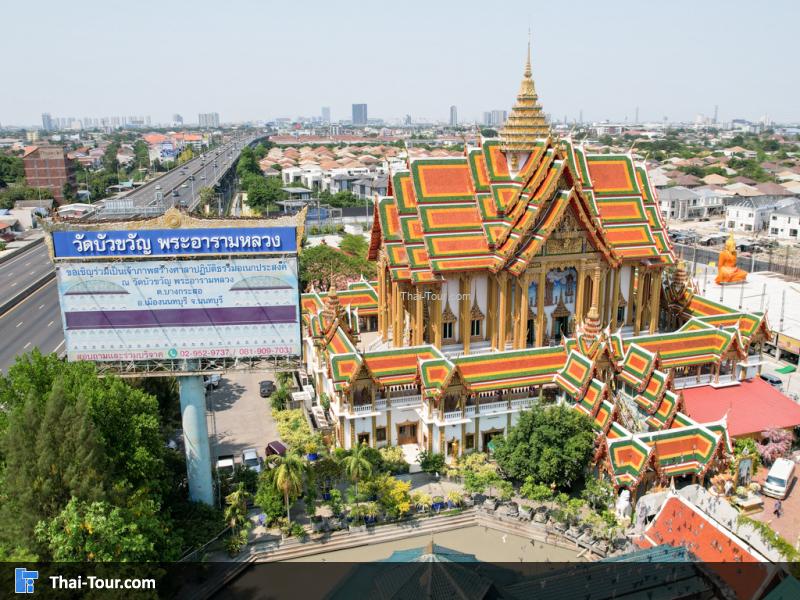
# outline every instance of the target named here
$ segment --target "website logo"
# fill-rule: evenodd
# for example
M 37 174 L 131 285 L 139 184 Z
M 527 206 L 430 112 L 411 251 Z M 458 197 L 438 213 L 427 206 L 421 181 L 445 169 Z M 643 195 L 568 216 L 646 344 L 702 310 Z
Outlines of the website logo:
M 34 584 L 36 579 L 38 579 L 38 571 L 32 571 L 25 568 L 15 568 L 15 593 L 20 594 L 34 594 Z

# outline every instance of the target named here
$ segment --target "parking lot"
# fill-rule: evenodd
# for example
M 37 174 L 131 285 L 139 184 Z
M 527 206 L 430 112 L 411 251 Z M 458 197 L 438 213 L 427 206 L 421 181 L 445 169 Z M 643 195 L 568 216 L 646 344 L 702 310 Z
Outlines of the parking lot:
M 208 427 L 212 459 L 215 463 L 218 456 L 234 455 L 237 464 L 241 463 L 241 453 L 245 448 L 256 447 L 259 457 L 264 458 L 265 447 L 268 442 L 278 439 L 277 427 L 271 413 L 268 399 L 259 396 L 259 381 L 266 379 L 274 380 L 274 375 L 270 373 L 237 372 L 224 374 L 217 389 L 209 391 L 206 395 Z

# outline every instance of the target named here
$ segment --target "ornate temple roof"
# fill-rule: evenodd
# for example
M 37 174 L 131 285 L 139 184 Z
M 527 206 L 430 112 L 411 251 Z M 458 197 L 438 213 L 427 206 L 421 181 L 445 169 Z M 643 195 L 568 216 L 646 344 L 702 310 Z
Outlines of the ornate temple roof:
M 503 144 L 503 149 L 510 152 L 529 152 L 538 139 L 549 137 L 550 130 L 538 99 L 532 75 L 530 51 L 530 42 L 529 40 L 527 58 L 522 81 L 517 96 L 517 100 L 505 124 L 500 132 L 500 138 Z

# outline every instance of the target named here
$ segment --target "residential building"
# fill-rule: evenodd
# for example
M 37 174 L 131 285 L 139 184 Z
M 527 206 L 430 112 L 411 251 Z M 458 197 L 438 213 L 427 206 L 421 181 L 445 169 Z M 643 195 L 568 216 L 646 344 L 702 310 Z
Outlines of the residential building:
M 751 196 L 732 203 L 726 207 L 725 224 L 728 231 L 739 231 L 756 233 L 765 229 L 769 226 L 772 213 L 787 205 L 794 204 L 795 200 L 777 196 Z
M 483 113 L 483 119 L 484 125 L 492 127 L 501 127 L 505 122 L 507 118 L 508 113 L 504 110 L 493 110 L 491 111 L 487 111 Z
M 321 117 L 322 123 L 326 124 L 330 124 L 331 122 L 331 116 L 330 107 L 326 106 L 323 106 L 321 110 Z
M 215 112 L 211 113 L 199 113 L 198 118 L 199 127 L 209 129 L 214 128 L 218 128 L 220 124 L 219 114 Z
M 450 105 L 450 114 L 449 123 L 450 127 L 456 127 L 458 124 L 457 107 L 454 105 Z
M 682 186 L 677 186 L 661 189 L 658 195 L 661 214 L 667 220 L 686 220 L 710 217 L 710 216 L 724 213 L 724 200 L 722 196 L 708 189 L 700 190 L 691 190 Z
M 59 146 L 29 146 L 22 155 L 26 181 L 29 186 L 33 187 L 50 189 L 54 199 L 60 204 L 65 201 L 64 190 L 64 184 L 75 185 L 75 168 L 73 160 L 69 158 L 64 148 Z
M 796 198 L 792 198 L 793 202 L 777 209 L 770 215 L 769 228 L 769 235 L 781 239 L 786 239 L 794 241 L 799 241 L 798 232 L 800 232 L 800 200 Z
M 367 104 L 352 104 L 352 123 L 355 125 L 366 125 L 368 121 L 368 115 Z
M 375 195 L 382 196 L 386 196 L 388 189 L 388 178 L 384 175 L 371 175 L 359 179 L 353 182 L 351 188 L 352 192 L 356 197 L 364 199 L 372 199 Z

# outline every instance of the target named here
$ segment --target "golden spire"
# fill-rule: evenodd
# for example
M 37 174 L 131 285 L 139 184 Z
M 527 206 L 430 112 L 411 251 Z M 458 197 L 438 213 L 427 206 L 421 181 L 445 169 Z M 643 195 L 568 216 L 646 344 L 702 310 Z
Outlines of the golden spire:
M 500 136 L 504 150 L 513 151 L 529 152 L 535 144 L 536 140 L 550 136 L 550 130 L 538 101 L 538 97 L 532 77 L 530 41 L 530 31 L 529 33 L 527 57 L 523 76 L 516 102 L 508 119 L 500 132 Z

